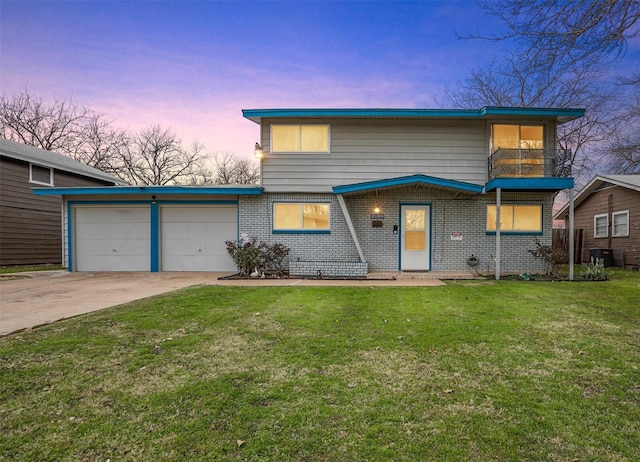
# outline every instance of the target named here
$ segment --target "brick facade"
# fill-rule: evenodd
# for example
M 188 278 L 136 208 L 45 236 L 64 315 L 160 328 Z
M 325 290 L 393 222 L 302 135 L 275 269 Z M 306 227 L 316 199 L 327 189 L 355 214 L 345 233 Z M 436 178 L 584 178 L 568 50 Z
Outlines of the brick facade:
M 431 271 L 476 271 L 489 274 L 495 270 L 495 235 L 486 233 L 486 205 L 495 203 L 495 194 L 465 195 L 434 188 L 406 187 L 349 195 L 344 198 L 361 246 L 369 271 L 397 271 L 399 267 L 400 244 L 399 235 L 393 233 L 393 225 L 400 225 L 400 204 L 428 204 L 431 209 Z M 318 269 L 323 275 L 360 277 L 363 266 L 326 263 L 360 263 L 359 256 L 336 196 L 332 194 L 310 194 L 266 193 L 259 196 L 239 196 L 239 232 L 269 243 L 281 243 L 291 248 L 289 261 L 299 263 L 290 268 L 299 275 L 316 276 Z M 552 212 L 553 194 L 526 194 L 502 193 L 502 204 L 543 204 L 543 235 L 516 235 L 502 234 L 501 239 L 501 270 L 506 273 L 539 272 L 544 270 L 543 262 L 535 260 L 527 250 L 534 249 L 536 238 L 544 245 L 551 245 Z M 325 202 L 330 204 L 330 234 L 272 234 L 273 202 Z M 373 207 L 378 207 L 384 218 L 373 217 L 382 222 L 382 227 L 372 227 Z M 479 264 L 472 268 L 466 262 L 471 255 L 478 258 Z M 462 240 L 451 240 L 452 233 L 462 233 Z M 315 266 L 307 263 L 315 262 Z

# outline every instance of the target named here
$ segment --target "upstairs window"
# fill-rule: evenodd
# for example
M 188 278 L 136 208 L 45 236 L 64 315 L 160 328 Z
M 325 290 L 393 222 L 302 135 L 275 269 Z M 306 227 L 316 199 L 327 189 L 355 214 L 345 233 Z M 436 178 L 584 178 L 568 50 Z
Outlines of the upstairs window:
M 500 213 L 501 223 L 501 233 L 542 233 L 542 205 L 501 205 Z M 497 209 L 496 205 L 487 205 L 486 228 L 487 232 L 492 233 L 496 231 L 496 223 Z
M 608 237 L 608 224 L 609 226 L 608 218 L 608 214 L 600 214 L 594 216 L 594 238 L 604 238 Z
M 273 232 L 289 232 L 293 231 L 304 232 L 328 232 L 330 229 L 329 219 L 330 213 L 330 207 L 328 203 L 274 203 L 273 207 Z
M 623 211 L 621 212 L 614 212 L 612 215 L 612 237 L 629 237 L 629 211 Z
M 271 151 L 275 153 L 294 153 L 298 152 L 315 153 L 329 153 L 329 125 L 271 125 Z
M 492 128 L 491 146 L 492 158 L 492 168 L 496 177 L 544 177 L 544 126 L 536 126 L 494 124 Z
M 29 164 L 29 182 L 49 186 L 53 186 L 53 168 L 45 167 L 34 164 Z
M 492 127 L 492 152 L 502 149 L 544 149 L 544 126 L 509 125 L 495 124 Z

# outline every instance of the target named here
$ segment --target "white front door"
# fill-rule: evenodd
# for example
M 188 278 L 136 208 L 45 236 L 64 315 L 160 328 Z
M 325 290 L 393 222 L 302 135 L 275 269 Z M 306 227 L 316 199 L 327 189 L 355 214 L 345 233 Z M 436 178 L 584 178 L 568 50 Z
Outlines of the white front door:
M 400 269 L 411 271 L 425 271 L 430 270 L 430 205 L 401 205 L 401 234 L 400 239 L 401 253 L 400 257 L 401 261 Z

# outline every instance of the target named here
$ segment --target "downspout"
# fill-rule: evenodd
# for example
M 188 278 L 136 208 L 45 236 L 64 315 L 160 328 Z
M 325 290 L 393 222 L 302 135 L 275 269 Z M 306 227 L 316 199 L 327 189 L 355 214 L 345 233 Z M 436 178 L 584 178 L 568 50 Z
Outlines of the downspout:
M 336 196 L 340 205 L 343 215 L 345 219 L 358 253 L 361 262 L 365 264 L 365 258 L 358 239 L 345 202 L 342 194 L 337 194 Z
M 500 279 L 500 270 L 501 248 L 501 244 L 500 240 L 501 236 L 501 188 L 496 188 L 496 248 L 495 263 L 496 261 L 495 270 L 495 279 L 498 280 Z

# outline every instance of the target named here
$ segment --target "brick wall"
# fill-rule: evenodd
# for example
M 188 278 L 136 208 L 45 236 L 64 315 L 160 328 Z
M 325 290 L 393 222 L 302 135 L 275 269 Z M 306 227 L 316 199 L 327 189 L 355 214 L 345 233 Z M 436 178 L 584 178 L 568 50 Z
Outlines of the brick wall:
M 370 193 L 345 196 L 346 203 L 368 266 L 368 271 L 395 271 L 399 269 L 399 234 L 393 234 L 393 225 L 399 225 L 400 204 L 423 204 L 431 206 L 431 245 L 432 271 L 468 271 L 474 269 L 481 273 L 493 272 L 495 268 L 495 235 L 486 235 L 486 204 L 495 204 L 495 194 L 470 195 L 449 193 L 434 189 L 408 187 Z M 326 275 L 335 270 L 318 264 L 329 262 L 359 262 L 359 257 L 338 202 L 333 194 L 264 194 L 260 196 L 241 196 L 239 206 L 239 232 L 269 243 L 279 242 L 291 248 L 290 261 L 316 262 L 315 277 L 318 269 L 326 268 Z M 536 261 L 527 250 L 535 248 L 535 238 L 543 244 L 551 244 L 552 210 L 553 194 L 508 194 L 502 193 L 502 204 L 543 204 L 543 235 L 501 235 L 501 268 L 503 272 L 540 272 L 544 270 L 544 262 Z M 273 203 L 282 201 L 297 202 L 326 202 L 330 204 L 331 234 L 272 234 L 272 217 Z M 382 227 L 373 227 L 371 215 L 375 206 L 380 208 Z M 472 254 L 479 259 L 479 264 L 474 268 L 467 266 L 467 260 Z M 462 233 L 462 240 L 451 240 L 452 232 Z M 307 271 L 300 264 L 295 271 Z

